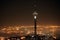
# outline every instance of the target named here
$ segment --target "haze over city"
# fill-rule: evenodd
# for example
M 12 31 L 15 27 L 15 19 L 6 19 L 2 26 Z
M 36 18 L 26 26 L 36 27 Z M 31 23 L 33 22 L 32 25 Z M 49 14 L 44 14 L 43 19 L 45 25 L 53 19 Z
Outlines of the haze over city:
M 35 38 L 35 40 L 36 40 L 37 37 L 38 39 L 43 40 L 41 39 L 45 40 L 47 39 L 43 39 L 45 38 L 49 39 L 48 40 L 50 39 L 49 38 L 47 38 L 48 37 L 51 37 L 50 40 L 52 39 L 56 40 L 54 39 L 59 39 L 60 37 L 60 14 L 59 16 L 60 12 L 60 1 L 58 0 L 2 0 L 1 2 L 1 6 L 0 9 L 1 7 L 0 20 L 0 39 L 3 40 L 19 40 L 17 39 L 21 40 L 19 39 L 24 40 L 28 40 L 26 39 L 30 40 L 27 38 L 25 37 L 30 36 L 32 37 L 30 38 L 31 40 L 33 39 L 31 39 L 34 34 L 34 36 L 33 40 Z M 41 34 L 42 35 L 44 36 L 44 38 L 43 38 L 42 38 Z M 20 36 L 15 38 L 14 37 L 14 36 Z M 21 39 L 22 37 L 23 35 L 23 39 Z M 33 14 L 34 12 L 34 16 Z M 35 16 L 35 20 L 34 18 Z M 36 36 L 37 35 L 39 36 Z M 48 36 L 46 37 L 45 36 Z

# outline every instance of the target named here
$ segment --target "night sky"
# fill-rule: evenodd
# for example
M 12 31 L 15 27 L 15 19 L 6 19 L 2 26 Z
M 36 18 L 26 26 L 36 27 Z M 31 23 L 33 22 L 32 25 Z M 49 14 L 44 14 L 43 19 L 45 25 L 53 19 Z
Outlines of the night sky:
M 2 8 L 1 6 L 0 9 L 1 7 L 0 20 L 0 25 L 11 25 L 9 24 L 14 25 L 12 24 L 17 25 L 15 24 L 24 25 L 33 25 L 34 20 L 33 19 L 33 15 L 32 15 L 35 9 L 36 9 L 38 14 L 38 17 L 37 22 L 38 20 L 37 24 L 40 25 L 60 25 L 60 14 L 59 16 L 60 10 L 60 1 L 58 0 L 36 0 L 36 2 L 35 4 L 35 0 L 2 0 L 1 3 Z M 36 7 L 33 6 L 36 5 Z

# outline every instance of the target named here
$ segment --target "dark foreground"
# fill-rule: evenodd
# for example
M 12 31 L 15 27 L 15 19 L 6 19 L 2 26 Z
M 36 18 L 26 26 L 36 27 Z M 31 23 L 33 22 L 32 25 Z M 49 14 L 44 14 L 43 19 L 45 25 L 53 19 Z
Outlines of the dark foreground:
M 28 35 L 27 36 L 23 36 L 19 37 L 21 36 L 14 37 L 10 37 L 5 39 L 6 40 L 60 40 L 60 38 L 53 38 L 52 36 L 48 37 L 50 36 L 41 36 L 35 35 L 37 36 L 31 35 L 33 36 Z

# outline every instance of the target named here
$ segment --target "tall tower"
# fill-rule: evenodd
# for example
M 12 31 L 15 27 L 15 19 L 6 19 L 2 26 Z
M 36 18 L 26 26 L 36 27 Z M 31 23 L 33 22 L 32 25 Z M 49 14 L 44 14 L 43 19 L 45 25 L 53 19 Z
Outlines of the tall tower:
M 36 21 L 37 23 L 37 17 L 38 15 L 37 10 L 38 0 L 34 0 L 33 5 L 33 9 L 34 13 L 33 11 L 34 23 L 34 33 L 36 36 L 37 32 L 36 33 L 37 26 L 36 28 L 37 24 Z
M 36 21 L 37 23 L 37 17 L 38 13 L 36 11 L 33 13 L 34 19 L 34 33 L 35 39 L 33 40 L 36 40 L 37 30 L 36 32 L 37 26 L 36 28 L 37 24 Z
M 33 14 L 34 18 L 34 35 L 38 34 L 37 33 L 36 31 L 37 27 L 37 22 L 36 24 L 37 20 L 37 15 L 39 14 L 35 11 Z
M 34 13 L 33 11 L 34 23 L 34 37 L 35 35 L 34 40 L 37 40 L 38 36 L 37 38 L 37 15 L 38 17 L 37 8 L 37 4 L 38 0 L 34 0 L 34 4 L 33 6 L 34 8 L 33 9 Z

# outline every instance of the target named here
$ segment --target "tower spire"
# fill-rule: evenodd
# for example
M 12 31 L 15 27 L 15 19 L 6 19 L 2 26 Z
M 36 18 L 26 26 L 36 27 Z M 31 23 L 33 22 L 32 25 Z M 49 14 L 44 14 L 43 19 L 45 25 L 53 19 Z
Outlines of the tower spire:
M 37 11 L 37 4 L 36 0 L 34 0 L 33 9 L 35 11 Z
M 40 10 L 39 5 L 39 0 L 34 0 L 33 3 L 33 12 L 38 12 Z
M 38 28 L 36 27 L 37 25 L 36 21 L 37 22 L 36 18 L 37 20 L 37 14 L 38 16 L 37 9 L 37 4 L 36 0 L 34 2 L 34 7 L 33 5 L 34 9 L 34 14 L 33 12 L 34 20 L 34 34 L 35 38 L 34 36 L 35 40 L 37 40 L 36 37 L 37 33 L 36 29 Z

